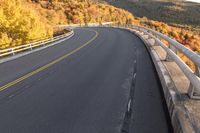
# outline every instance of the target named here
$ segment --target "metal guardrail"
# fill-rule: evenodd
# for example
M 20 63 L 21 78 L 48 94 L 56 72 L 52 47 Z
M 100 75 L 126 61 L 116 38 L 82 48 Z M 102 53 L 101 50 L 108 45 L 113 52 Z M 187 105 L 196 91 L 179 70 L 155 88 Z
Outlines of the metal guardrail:
M 104 26 L 113 24 L 113 22 L 104 22 L 102 23 L 95 23 L 81 24 L 73 24 L 63 25 L 59 25 L 59 27 L 69 27 L 67 28 L 72 27 L 70 28 L 77 27 L 83 27 L 87 26 L 91 27 L 96 26 L 102 26 L 100 25 Z
M 200 99 L 200 55 L 187 48 L 186 47 L 175 40 L 163 34 L 148 28 L 139 26 L 131 25 L 125 27 L 123 28 L 128 28 L 132 29 L 141 36 L 146 36 L 146 40 L 150 39 L 154 39 L 155 41 L 155 45 L 158 45 L 162 47 L 166 52 L 167 53 L 166 56 L 165 60 L 170 60 L 168 59 L 175 61 L 176 63 L 183 72 L 190 82 L 190 85 L 188 89 L 188 93 L 190 97 L 191 98 L 196 99 Z M 184 62 L 177 54 L 177 50 L 178 51 L 182 53 L 186 56 L 194 63 L 195 67 L 195 72 L 191 70 L 191 68 L 187 65 Z M 161 40 L 164 40 L 168 42 L 169 46 L 165 45 Z
M 11 55 L 15 55 L 17 53 L 23 52 L 27 50 L 32 50 L 38 47 L 44 46 L 48 44 L 49 43 L 54 42 L 58 40 L 62 39 L 71 35 L 74 33 L 72 29 L 71 31 L 65 34 L 64 34 L 51 38 L 39 41 L 28 44 L 18 46 L 6 49 L 0 50 L 0 58 Z
M 72 28 L 84 26 L 91 26 L 89 27 L 104 25 L 112 24 L 114 22 L 105 22 L 100 24 L 98 23 L 88 23 L 87 25 L 81 24 L 77 24 L 61 25 L 57 25 L 60 27 L 64 27 L 68 29 L 70 29 L 72 30 L 68 33 L 58 36 L 48 39 L 42 40 L 40 41 L 27 44 L 14 47 L 6 49 L 0 50 L 0 59 L 7 56 L 14 55 L 17 53 L 23 52 L 27 50 L 32 50 L 38 47 L 40 47 L 52 42 L 56 41 L 71 35 L 75 33 L 73 32 Z
M 147 40 L 149 39 L 153 39 L 155 40 L 155 44 L 160 45 L 166 52 L 166 60 L 170 60 L 168 59 L 175 61 L 176 63 L 183 72 L 190 82 L 190 85 L 188 89 L 188 93 L 190 97 L 191 98 L 196 99 L 200 99 L 200 55 L 187 48 L 186 47 L 175 40 L 163 34 L 148 28 L 134 25 L 117 25 L 116 27 L 116 23 L 110 22 L 106 22 L 108 23 L 103 23 L 102 26 L 107 27 L 124 28 L 132 29 L 136 31 L 141 36 L 148 36 Z M 193 72 L 189 66 L 185 64 L 185 62 L 177 55 L 177 51 L 179 51 L 189 58 L 195 65 L 195 72 Z M 86 25 L 91 27 L 94 26 L 101 26 L 100 24 L 93 23 L 88 25 Z M 162 39 L 168 42 L 169 44 L 169 46 L 167 46 L 161 41 Z M 73 27 L 79 27 L 84 26 L 79 24 L 80 25 L 70 25 Z

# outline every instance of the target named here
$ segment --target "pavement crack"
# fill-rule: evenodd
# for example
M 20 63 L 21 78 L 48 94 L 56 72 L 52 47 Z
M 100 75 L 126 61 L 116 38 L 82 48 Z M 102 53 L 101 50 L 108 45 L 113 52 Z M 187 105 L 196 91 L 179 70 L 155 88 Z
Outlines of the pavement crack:
M 137 62 L 135 59 L 134 64 L 133 68 L 134 68 L 132 75 L 131 84 L 130 92 L 128 100 L 127 107 L 123 123 L 121 131 L 121 133 L 129 133 L 131 121 L 133 106 L 134 93 L 135 89 L 136 77 L 137 74 L 136 73 L 137 69 L 136 71 L 137 66 Z

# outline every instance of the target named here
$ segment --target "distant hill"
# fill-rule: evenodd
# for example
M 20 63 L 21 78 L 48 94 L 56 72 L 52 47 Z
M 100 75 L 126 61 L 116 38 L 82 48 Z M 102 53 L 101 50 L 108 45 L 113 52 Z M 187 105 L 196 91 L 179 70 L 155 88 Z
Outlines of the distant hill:
M 151 28 L 164 34 L 172 38 L 173 38 L 185 46 L 189 48 L 195 52 L 200 53 L 200 5 L 199 3 L 189 2 L 182 0 L 104 0 L 104 1 L 117 7 L 125 9 L 134 14 L 135 18 L 134 22 L 132 22 L 136 25 L 140 25 Z M 192 62 L 180 52 L 177 54 L 184 60 L 186 64 L 192 68 L 194 71 L 194 66 Z M 165 44 L 169 44 L 168 43 L 164 41 Z
M 121 8 L 126 9 L 131 12 L 135 15 L 139 17 L 147 17 L 148 19 L 165 22 L 171 25 L 189 26 L 196 27 L 200 27 L 200 3 L 188 2 L 184 0 L 105 0 L 109 3 L 113 5 Z

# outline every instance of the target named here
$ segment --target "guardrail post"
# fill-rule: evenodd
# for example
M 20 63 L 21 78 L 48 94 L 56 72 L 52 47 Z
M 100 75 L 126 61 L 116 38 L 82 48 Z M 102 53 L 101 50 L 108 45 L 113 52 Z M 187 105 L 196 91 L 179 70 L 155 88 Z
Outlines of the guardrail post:
M 190 84 L 189 88 L 188 93 L 190 97 L 191 98 L 195 99 L 199 99 L 200 101 L 200 92 L 196 90 L 199 88 L 195 88 L 190 82 Z M 199 77 L 200 77 L 200 66 L 199 68 L 196 64 L 195 66 L 195 70 L 194 74 Z
M 195 65 L 195 73 L 199 78 L 200 76 L 200 67 L 197 65 Z M 200 53 L 197 54 L 200 56 Z
M 12 47 L 12 55 L 15 55 L 14 49 Z
M 31 46 L 29 46 L 31 51 L 32 51 L 32 44 L 29 45 Z
M 177 49 L 173 46 L 170 44 L 169 45 L 169 49 L 171 49 L 177 56 Z M 166 58 L 165 60 L 168 61 L 173 61 L 173 60 L 167 53 Z
M 190 82 L 189 90 L 188 88 L 188 93 L 189 97 L 193 99 L 197 99 L 200 100 L 200 92 L 197 91 L 197 87 L 196 89 Z
M 178 52 L 176 48 L 174 46 L 170 45 L 169 44 L 169 48 L 177 55 L 177 51 Z
M 158 46 L 159 46 L 159 43 L 158 42 L 159 38 L 155 37 L 158 39 L 157 41 L 155 38 L 155 44 L 153 45 Z
M 44 45 L 42 46 L 45 46 L 45 43 L 44 42 L 40 42 Z M 51 39 L 52 40 L 55 38 Z
M 196 64 L 195 66 L 195 76 L 196 74 L 199 78 L 200 76 L 200 66 L 199 68 Z
M 156 46 L 157 44 L 156 40 L 154 38 L 150 37 L 147 41 L 153 46 Z

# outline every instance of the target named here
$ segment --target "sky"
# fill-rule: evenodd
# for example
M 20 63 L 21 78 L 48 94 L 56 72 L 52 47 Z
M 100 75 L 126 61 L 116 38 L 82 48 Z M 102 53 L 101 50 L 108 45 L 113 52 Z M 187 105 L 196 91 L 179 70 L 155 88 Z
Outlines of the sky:
M 188 1 L 196 2 L 200 3 L 200 0 L 185 0 Z

